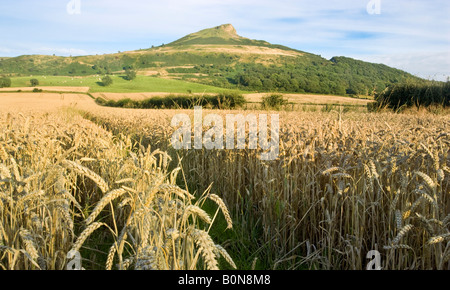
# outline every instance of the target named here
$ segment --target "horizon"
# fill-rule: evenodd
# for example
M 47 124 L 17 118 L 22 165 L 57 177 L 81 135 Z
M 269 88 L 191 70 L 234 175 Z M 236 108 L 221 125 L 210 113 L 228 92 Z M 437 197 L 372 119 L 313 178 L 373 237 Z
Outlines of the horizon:
M 228 23 L 235 27 L 239 35 L 247 38 L 262 40 L 322 56 L 327 59 L 337 56 L 344 56 L 373 63 L 380 63 L 405 71 L 422 78 L 446 81 L 450 75 L 450 22 L 448 18 L 450 7 L 448 1 L 412 1 L 402 0 L 391 3 L 383 0 L 337 1 L 295 1 L 287 0 L 274 3 L 267 1 L 209 1 L 197 0 L 183 1 L 173 0 L 162 3 L 153 1 L 131 0 L 126 2 L 101 0 L 28 1 L 20 0 L 0 4 L 0 26 L 3 32 L 3 42 L 0 46 L 0 57 L 16 57 L 22 55 L 44 55 L 73 56 L 106 54 L 144 49 L 172 42 L 194 32 Z

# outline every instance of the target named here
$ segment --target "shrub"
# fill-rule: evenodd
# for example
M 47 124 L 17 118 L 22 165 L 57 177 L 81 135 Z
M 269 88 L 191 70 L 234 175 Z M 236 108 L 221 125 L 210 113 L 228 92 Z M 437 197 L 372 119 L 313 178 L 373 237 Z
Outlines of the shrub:
M 151 109 L 159 109 L 163 108 L 170 109 L 190 109 L 195 106 L 199 106 L 222 109 L 227 108 L 234 108 L 243 106 L 246 102 L 245 98 L 239 94 L 232 93 L 230 94 L 222 94 L 214 96 L 192 96 L 186 95 L 182 96 L 174 95 L 170 95 L 166 97 L 159 97 L 157 96 L 139 101 L 128 99 L 124 99 L 116 101 L 111 100 L 107 101 L 102 98 L 97 98 L 96 103 L 104 106 L 126 108 Z
M 113 84 L 113 81 L 111 77 L 110 76 L 106 76 L 103 78 L 102 79 L 103 86 L 109 86 Z
M 129 98 L 125 98 L 127 99 L 123 99 L 118 101 L 117 102 L 118 107 L 125 108 L 134 108 L 136 107 L 135 103 L 137 102 L 132 100 Z
M 279 94 L 272 94 L 264 97 L 263 96 L 262 105 L 263 103 L 263 108 L 268 109 L 274 109 L 278 110 L 282 108 L 284 106 L 288 104 L 287 98 L 286 100 L 283 95 Z
M 39 80 L 35 79 L 31 79 L 30 82 L 31 86 L 34 87 L 38 86 L 39 84 Z
M 11 79 L 6 77 L 2 77 L 4 78 L 0 78 L 0 88 L 9 87 L 11 87 Z
M 127 69 L 126 72 L 126 80 L 130 81 L 135 79 L 137 75 L 136 71 L 134 70 Z
M 216 98 L 218 102 L 218 104 L 212 104 L 219 107 L 220 108 L 232 108 L 241 107 L 245 105 L 246 101 L 242 94 L 235 92 L 226 92 L 228 93 L 223 93 L 219 94 Z
M 100 98 L 96 98 L 95 101 L 98 105 L 102 105 L 100 106 L 106 105 L 107 102 L 108 101 L 103 98 L 99 97 Z

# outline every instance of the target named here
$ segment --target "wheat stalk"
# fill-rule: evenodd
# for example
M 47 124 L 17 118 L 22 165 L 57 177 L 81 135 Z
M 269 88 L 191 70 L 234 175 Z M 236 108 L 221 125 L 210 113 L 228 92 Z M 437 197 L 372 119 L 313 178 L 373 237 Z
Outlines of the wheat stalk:
M 450 214 L 448 214 L 442 221 L 443 225 L 446 226 L 447 226 L 447 225 L 450 221 Z
M 399 245 L 394 245 L 384 246 L 383 248 L 386 250 L 390 250 L 405 249 L 412 250 L 413 252 L 413 248 L 407 245 L 403 244 L 397 244 Z
M 65 205 L 61 205 L 57 206 L 58 209 L 62 216 L 64 221 L 65 221 L 68 226 L 69 230 L 73 233 L 74 227 L 74 223 L 70 209 L 68 204 L 63 204 Z
M 416 175 L 417 175 L 421 177 L 423 179 L 430 189 L 434 190 L 432 191 L 436 190 L 437 186 L 433 179 L 426 174 L 422 172 L 418 171 L 417 170 Z
M 174 185 L 165 184 L 161 184 L 158 189 L 163 192 L 167 194 L 168 193 L 173 193 L 177 195 L 179 197 L 184 200 L 187 196 L 188 199 L 195 199 L 195 197 L 189 193 L 189 192 L 178 187 Z
M 369 165 L 370 171 L 372 176 L 376 178 L 379 178 L 379 175 L 377 171 L 375 163 L 374 164 L 373 160 L 369 160 Z
M 23 241 L 25 245 L 25 249 L 26 251 L 30 256 L 32 260 L 36 262 L 38 260 L 39 256 L 38 251 L 36 248 L 34 240 L 31 233 L 27 230 L 23 228 L 21 228 L 19 232 L 19 234 Z
M 192 215 L 200 218 L 205 222 L 208 224 L 211 224 L 212 222 L 211 218 L 204 210 L 197 206 L 193 205 L 190 205 L 185 208 L 183 218 L 182 216 L 182 220 L 183 224 L 185 222 L 189 215 Z
M 149 246 L 147 246 L 147 247 L 143 249 L 139 255 L 137 256 L 135 264 L 135 269 L 138 270 L 158 270 L 158 266 L 155 249 L 154 249 Z
M 78 252 L 85 241 L 92 233 L 102 226 L 106 225 L 104 223 L 96 222 L 88 226 L 80 235 L 73 246 L 72 247 L 71 251 Z
M 86 220 L 85 222 L 87 225 L 91 224 L 100 213 L 106 205 L 123 195 L 123 194 L 127 192 L 126 190 L 121 188 L 122 189 L 117 189 L 112 191 L 108 193 L 99 201 L 94 209 L 90 215 Z
M 401 229 L 402 227 L 402 222 L 403 218 L 400 210 L 396 210 L 395 215 L 396 219 L 396 223 L 397 229 Z
M 338 171 L 342 169 L 339 167 L 333 167 L 331 168 L 330 168 L 322 172 L 322 175 L 327 175 L 336 171 Z
M 115 243 L 113 246 L 111 246 L 109 251 L 108 254 L 105 268 L 107 269 L 105 270 L 110 270 L 112 269 L 114 257 L 117 250 L 116 245 Z
M 227 229 L 232 229 L 233 227 L 233 223 L 229 212 L 227 207 L 222 199 L 217 195 L 213 194 L 209 194 L 208 197 L 218 205 L 222 212 L 224 216 L 227 223 Z
M 433 235 L 435 232 L 435 231 L 432 226 L 430 222 L 427 218 L 422 215 L 418 213 L 416 213 L 416 215 L 424 225 L 429 234 Z
M 218 262 L 215 253 L 216 247 L 214 243 L 208 233 L 202 230 L 192 229 L 190 232 L 190 234 L 194 239 L 199 251 L 204 259 L 206 263 L 208 270 L 219 270 L 218 266 Z
M 62 165 L 66 168 L 71 169 L 78 173 L 79 174 L 87 177 L 94 181 L 103 193 L 105 194 L 108 192 L 109 188 L 108 184 L 106 183 L 104 179 L 97 174 L 91 170 L 76 163 L 72 161 L 67 160 L 63 160 Z
M 126 270 L 135 262 L 135 258 L 134 257 L 130 257 L 130 258 L 125 259 L 122 264 L 122 269 L 125 270 Z
M 216 245 L 215 244 L 217 253 L 216 255 L 217 257 L 221 255 L 221 256 L 225 258 L 225 259 L 228 263 L 230 265 L 235 269 L 237 269 L 237 267 L 233 260 L 226 250 L 221 246 L 220 245 Z
M 405 225 L 399 232 L 398 234 L 392 242 L 392 244 L 396 244 L 410 231 L 413 227 L 413 226 L 409 224 L 410 225 Z
M 445 240 L 450 238 L 450 233 L 446 233 L 448 234 L 444 234 L 436 236 L 435 236 L 429 239 L 429 241 L 427 243 L 430 245 L 440 243 L 444 241 Z
M 372 179 L 373 175 L 371 170 L 367 164 L 365 164 L 363 165 L 364 169 L 364 172 L 368 178 L 368 179 Z
M 13 171 L 14 177 L 15 175 L 16 180 L 20 182 L 22 180 L 16 160 L 12 157 L 10 159 L 12 165 Z

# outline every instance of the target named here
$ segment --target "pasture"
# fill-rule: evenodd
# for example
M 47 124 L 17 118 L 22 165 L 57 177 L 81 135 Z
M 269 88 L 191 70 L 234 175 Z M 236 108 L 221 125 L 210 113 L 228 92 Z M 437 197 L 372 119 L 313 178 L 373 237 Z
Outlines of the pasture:
M 229 90 L 184 81 L 144 76 L 138 76 L 132 81 L 125 80 L 122 76 L 112 75 L 113 84 L 110 86 L 104 86 L 102 83 L 102 76 L 97 76 L 90 76 L 84 77 L 76 76 L 72 77 L 62 76 L 41 76 L 15 77 L 11 78 L 12 82 L 11 88 L 4 88 L 4 90 L 12 91 L 16 91 L 25 87 L 30 87 L 30 80 L 34 78 L 38 80 L 39 84 L 38 88 L 43 87 L 89 87 L 91 93 L 137 93 L 156 92 L 179 93 L 186 93 L 190 91 L 194 93 L 215 93 Z

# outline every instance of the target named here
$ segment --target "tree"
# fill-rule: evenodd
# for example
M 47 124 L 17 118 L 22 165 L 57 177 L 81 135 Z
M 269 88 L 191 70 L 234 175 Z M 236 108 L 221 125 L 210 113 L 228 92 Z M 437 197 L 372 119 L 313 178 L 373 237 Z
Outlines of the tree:
M 125 70 L 126 74 L 126 79 L 130 81 L 135 79 L 137 74 L 135 70 L 127 69 Z
M 0 78 L 0 88 L 7 87 L 11 87 L 11 79 L 7 77 L 2 77 L 4 78 Z
M 92 67 L 92 68 L 96 73 L 100 75 L 103 74 L 103 70 L 100 66 L 96 65 L 95 65 L 93 66 Z
M 34 87 L 38 86 L 39 85 L 39 81 L 36 79 L 31 79 L 30 82 L 31 86 Z
M 106 75 L 103 79 L 102 77 L 102 82 L 104 86 L 108 86 L 112 85 L 113 81 L 111 77 L 107 76 Z
M 262 87 L 262 83 L 260 79 L 256 77 L 249 77 L 248 84 L 248 86 L 254 89 L 260 89 Z
M 272 80 L 270 79 L 263 79 L 263 87 L 264 89 L 269 91 L 274 89 L 274 85 Z

